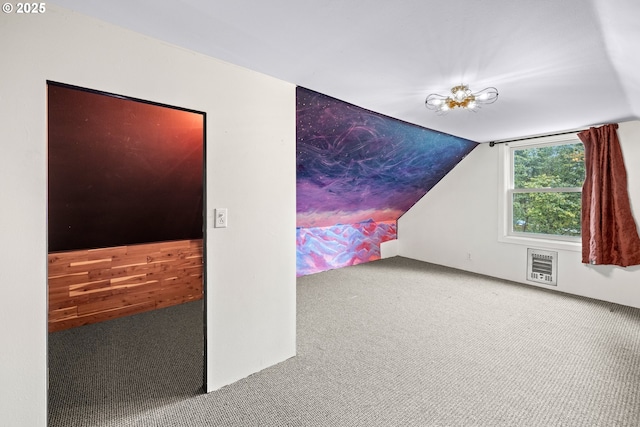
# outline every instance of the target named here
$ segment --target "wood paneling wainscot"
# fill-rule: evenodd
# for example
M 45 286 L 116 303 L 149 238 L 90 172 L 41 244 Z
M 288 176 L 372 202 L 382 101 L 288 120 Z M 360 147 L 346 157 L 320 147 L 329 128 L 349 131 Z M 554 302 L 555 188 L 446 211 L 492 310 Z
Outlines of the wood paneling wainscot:
M 49 332 L 53 332 L 191 301 L 203 299 L 203 250 L 202 239 L 144 244 L 87 250 L 50 253 L 48 259 Z

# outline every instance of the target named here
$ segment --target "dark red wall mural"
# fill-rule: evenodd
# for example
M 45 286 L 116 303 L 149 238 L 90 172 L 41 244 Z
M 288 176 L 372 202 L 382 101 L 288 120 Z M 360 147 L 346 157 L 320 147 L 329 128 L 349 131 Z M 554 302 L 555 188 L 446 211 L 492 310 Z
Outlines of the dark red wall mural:
M 57 84 L 48 83 L 48 149 L 49 199 L 48 204 L 49 252 L 63 251 L 185 239 L 201 238 L 203 233 L 203 161 L 205 114 Z

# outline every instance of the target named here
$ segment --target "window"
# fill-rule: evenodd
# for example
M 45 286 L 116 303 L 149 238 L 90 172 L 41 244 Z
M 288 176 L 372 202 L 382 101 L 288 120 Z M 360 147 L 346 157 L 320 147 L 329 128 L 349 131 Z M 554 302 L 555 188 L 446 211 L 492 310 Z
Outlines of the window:
M 585 176 L 584 161 L 584 147 L 574 134 L 559 137 L 535 139 L 506 144 L 503 151 L 505 163 L 504 229 L 506 236 L 579 242 L 581 233 L 581 191 Z

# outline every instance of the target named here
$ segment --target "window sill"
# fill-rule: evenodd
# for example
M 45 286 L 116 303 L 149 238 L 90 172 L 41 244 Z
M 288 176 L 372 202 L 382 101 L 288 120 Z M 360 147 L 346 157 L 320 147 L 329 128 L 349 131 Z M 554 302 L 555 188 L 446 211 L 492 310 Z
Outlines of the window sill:
M 534 237 L 507 235 L 501 235 L 498 240 L 503 243 L 515 244 L 532 247 L 556 249 L 581 252 L 582 248 L 582 245 L 580 241 L 569 241 L 549 239 Z

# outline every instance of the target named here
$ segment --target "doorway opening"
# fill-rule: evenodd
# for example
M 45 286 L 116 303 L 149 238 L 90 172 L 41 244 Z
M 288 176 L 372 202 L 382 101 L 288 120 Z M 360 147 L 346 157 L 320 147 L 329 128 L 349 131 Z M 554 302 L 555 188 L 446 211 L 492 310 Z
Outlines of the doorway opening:
M 205 285 L 205 137 L 206 113 L 49 81 L 47 85 L 48 101 L 48 239 L 49 415 L 51 424 L 70 407 L 78 408 L 77 398 L 94 407 L 118 396 L 112 404 L 118 407 L 131 400 L 120 400 L 128 393 L 149 393 L 167 400 L 188 392 L 200 393 L 206 368 L 204 303 Z M 194 374 L 200 379 L 197 388 L 193 383 Z M 199 361 L 197 370 L 193 368 L 194 358 Z

